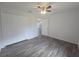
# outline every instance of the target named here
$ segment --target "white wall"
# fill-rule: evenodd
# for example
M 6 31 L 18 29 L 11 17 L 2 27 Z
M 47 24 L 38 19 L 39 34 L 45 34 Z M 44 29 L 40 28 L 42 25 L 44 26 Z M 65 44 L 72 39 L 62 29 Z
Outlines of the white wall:
M 69 42 L 78 44 L 79 36 L 79 12 L 78 14 L 79 11 L 77 10 L 70 10 L 70 11 L 58 13 L 56 14 L 52 14 L 49 19 L 49 36 L 60 39 L 61 40 L 68 41 Z
M 1 39 L 1 11 L 0 13 L 0 41 Z
M 3 39 L 0 40 L 0 48 L 2 48 L 6 46 L 7 45 L 15 43 L 26 39 L 30 39 L 35 37 L 38 36 L 38 32 L 36 23 L 36 19 L 31 15 L 24 15 L 26 16 L 22 15 L 14 14 L 10 12 L 10 13 L 5 12 L 1 12 L 1 22 L 2 20 L 1 24 L 2 22 L 2 27 Z M 0 26 L 0 28 L 1 28 L 1 27 Z
M 1 18 L 1 8 L 0 10 L 0 47 L 2 44 L 1 45 L 2 42 L 2 29 Z

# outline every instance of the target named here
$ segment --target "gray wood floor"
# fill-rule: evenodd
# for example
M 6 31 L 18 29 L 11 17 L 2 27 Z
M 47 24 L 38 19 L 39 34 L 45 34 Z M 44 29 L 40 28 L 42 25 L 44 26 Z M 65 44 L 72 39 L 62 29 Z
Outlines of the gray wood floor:
M 64 41 L 53 38 L 52 38 L 45 36 L 40 36 L 42 37 L 37 37 L 33 39 L 27 41 L 27 40 L 17 43 L 7 46 L 1 50 L 0 55 L 2 57 L 73 57 L 78 56 L 79 52 L 78 54 L 78 49 L 76 44 L 69 43 Z

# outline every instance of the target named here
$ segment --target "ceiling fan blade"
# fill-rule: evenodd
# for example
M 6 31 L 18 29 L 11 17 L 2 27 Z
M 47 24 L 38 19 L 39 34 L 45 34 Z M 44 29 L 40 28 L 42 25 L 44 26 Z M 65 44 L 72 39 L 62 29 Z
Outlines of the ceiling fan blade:
M 37 8 L 42 8 L 39 6 L 37 6 Z
M 48 5 L 46 9 L 48 9 L 52 7 L 52 6 L 49 5 L 49 7 Z
M 51 10 L 46 10 L 47 12 L 51 12 Z

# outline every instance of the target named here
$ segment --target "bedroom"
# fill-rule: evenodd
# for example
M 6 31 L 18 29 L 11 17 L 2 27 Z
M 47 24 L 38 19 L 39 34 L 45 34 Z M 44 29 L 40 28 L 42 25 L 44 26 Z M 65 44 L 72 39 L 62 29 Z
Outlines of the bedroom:
M 48 56 L 57 57 L 70 56 L 74 57 L 75 56 L 79 56 L 78 45 L 79 47 L 79 3 L 77 2 L 47 2 L 49 3 L 43 2 L 44 3 L 38 2 L 0 2 L 0 56 L 6 57 L 10 56 L 9 57 L 13 56 L 14 57 L 18 56 L 21 57 L 21 56 L 28 57 L 28 56 L 33 57 L 38 57 L 36 56 L 45 57 L 50 57 Z M 46 6 L 54 6 L 49 9 L 52 11 L 47 12 L 46 9 L 44 9 L 41 7 L 38 6 L 48 7 Z M 41 14 L 41 9 L 45 10 L 46 12 L 42 13 Z M 45 4 L 45 6 L 42 5 Z

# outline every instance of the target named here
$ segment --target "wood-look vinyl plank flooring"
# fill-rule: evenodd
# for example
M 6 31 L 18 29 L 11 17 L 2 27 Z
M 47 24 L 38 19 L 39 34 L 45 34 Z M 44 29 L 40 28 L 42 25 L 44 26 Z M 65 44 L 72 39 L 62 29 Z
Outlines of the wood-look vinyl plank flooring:
M 60 40 L 46 36 L 40 36 L 42 37 L 37 37 L 29 40 L 25 40 L 11 45 L 6 46 L 5 48 L 1 49 L 0 56 L 1 57 L 74 57 L 79 56 L 78 53 L 79 55 L 78 50 L 78 48 L 76 44 L 74 44 Z

